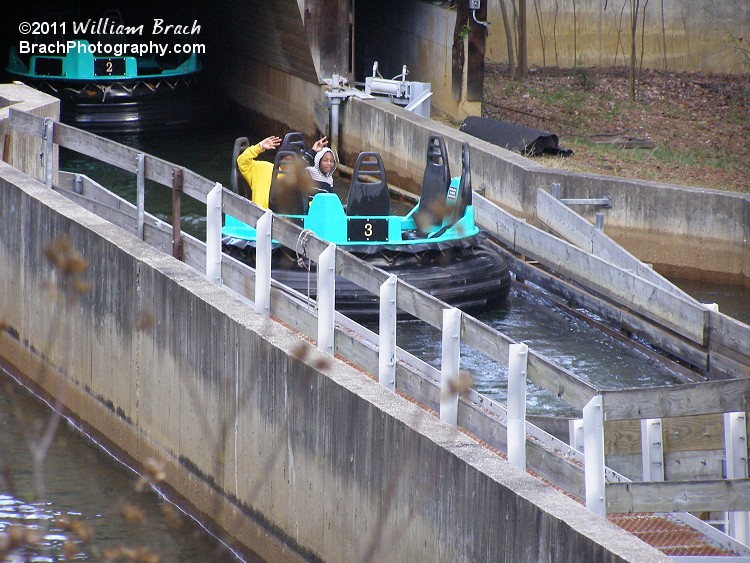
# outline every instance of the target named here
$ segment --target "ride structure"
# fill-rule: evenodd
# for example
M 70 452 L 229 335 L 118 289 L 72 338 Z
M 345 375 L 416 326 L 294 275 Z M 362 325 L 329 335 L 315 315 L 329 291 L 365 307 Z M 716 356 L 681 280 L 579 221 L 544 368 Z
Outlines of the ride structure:
M 316 235 L 452 305 L 466 311 L 477 311 L 500 307 L 506 303 L 510 287 L 509 269 L 505 258 L 489 246 L 474 221 L 468 143 L 462 146 L 462 174 L 451 179 L 444 139 L 438 135 L 429 137 L 420 200 L 406 215 L 393 214 L 383 161 L 377 152 L 361 152 L 356 160 L 345 207 L 336 193 L 311 193 L 307 188 L 296 189 L 298 171 L 294 169 L 304 144 L 299 133 L 287 135 L 276 156 L 269 198 L 271 210 Z M 304 259 L 303 247 L 292 250 L 277 246 L 272 257 L 272 276 L 280 282 L 314 298 L 315 294 L 314 265 Z M 342 278 L 336 278 L 336 308 L 346 315 L 363 320 L 378 318 L 378 297 Z M 224 251 L 250 265 L 255 266 L 256 230 L 227 214 L 222 232 Z M 248 144 L 246 137 L 235 142 L 231 188 L 241 194 L 250 194 L 249 189 L 236 169 L 236 158 Z

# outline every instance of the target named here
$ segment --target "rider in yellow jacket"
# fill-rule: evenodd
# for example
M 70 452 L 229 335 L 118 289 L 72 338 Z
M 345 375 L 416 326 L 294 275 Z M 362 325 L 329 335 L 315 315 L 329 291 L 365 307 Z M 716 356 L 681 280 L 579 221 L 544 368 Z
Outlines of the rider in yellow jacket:
M 272 162 L 255 160 L 262 152 L 277 148 L 281 143 L 281 138 L 274 136 L 270 136 L 244 150 L 237 158 L 238 169 L 251 189 L 251 200 L 258 205 L 264 208 L 269 208 L 269 195 L 272 178 L 273 166 Z
M 274 163 L 255 159 L 264 151 L 278 148 L 282 141 L 280 137 L 270 136 L 244 150 L 237 158 L 238 169 L 246 181 L 251 190 L 250 199 L 258 205 L 264 208 L 269 208 L 269 197 Z M 317 152 L 322 150 L 328 142 L 325 136 L 314 143 L 311 152 L 311 160 Z

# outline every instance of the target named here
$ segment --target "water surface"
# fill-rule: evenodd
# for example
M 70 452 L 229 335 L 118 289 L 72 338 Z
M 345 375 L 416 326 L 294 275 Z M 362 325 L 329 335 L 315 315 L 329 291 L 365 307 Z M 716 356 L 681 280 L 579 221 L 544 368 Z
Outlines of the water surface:
M 39 532 L 41 539 L 37 547 L 17 550 L 8 560 L 14 562 L 63 560 L 64 544 L 72 537 L 77 549 L 76 561 L 102 561 L 104 550 L 116 550 L 122 547 L 158 555 L 160 562 L 175 562 L 240 561 L 241 559 L 194 521 L 147 486 L 139 492 L 140 479 L 137 474 L 110 455 L 65 419 L 61 421 L 42 464 L 45 498 L 40 500 L 33 476 L 33 463 L 30 443 L 39 445 L 39 438 L 28 439 L 25 435 L 39 436 L 41 428 L 50 420 L 51 407 L 16 383 L 7 372 L 0 368 L 0 515 L 0 531 L 7 531 L 9 527 L 22 525 Z M 92 533 L 90 541 L 83 542 L 59 523 L 64 520 L 77 523 Z

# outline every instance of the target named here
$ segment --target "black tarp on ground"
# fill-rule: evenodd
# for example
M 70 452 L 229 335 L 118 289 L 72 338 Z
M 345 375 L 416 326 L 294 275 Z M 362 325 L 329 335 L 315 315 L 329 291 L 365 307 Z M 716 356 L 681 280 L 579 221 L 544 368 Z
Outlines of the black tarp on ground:
M 461 131 L 506 149 L 528 156 L 534 156 L 542 154 L 548 154 L 564 156 L 571 156 L 574 152 L 569 149 L 563 149 L 558 146 L 558 138 L 555 134 L 488 118 L 471 116 L 464 119 L 460 127 Z

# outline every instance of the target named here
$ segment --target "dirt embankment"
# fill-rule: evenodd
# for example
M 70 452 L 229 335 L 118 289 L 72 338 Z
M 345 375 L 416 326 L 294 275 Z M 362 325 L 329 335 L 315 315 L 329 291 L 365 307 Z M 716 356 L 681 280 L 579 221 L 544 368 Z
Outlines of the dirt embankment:
M 637 101 L 629 99 L 628 70 L 623 68 L 592 68 L 572 70 L 533 69 L 524 83 L 508 80 L 506 68 L 490 64 L 485 70 L 483 116 L 556 133 L 560 137 L 560 147 L 573 149 L 575 155 L 569 158 L 553 157 L 536 158 L 540 163 L 558 168 L 694 186 L 750 193 L 750 75 L 711 75 L 695 73 L 663 73 L 647 70 L 642 71 Z M 623 144 L 641 148 L 618 148 Z

